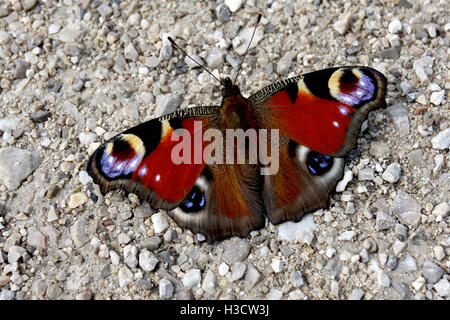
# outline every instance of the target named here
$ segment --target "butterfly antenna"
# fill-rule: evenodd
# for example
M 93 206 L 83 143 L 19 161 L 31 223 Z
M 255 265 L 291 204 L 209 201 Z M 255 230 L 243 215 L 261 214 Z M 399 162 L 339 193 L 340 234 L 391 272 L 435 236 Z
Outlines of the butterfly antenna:
M 204 66 L 189 55 L 187 54 L 185 50 L 181 48 L 178 44 L 176 44 L 174 40 L 169 36 L 168 39 L 171 43 L 173 45 L 185 55 L 185 56 L 189 58 L 197 64 L 203 69 L 207 72 L 214 78 L 218 81 L 224 86 L 224 85 L 223 81 L 218 78 Z
M 244 55 L 244 57 L 241 64 L 240 63 L 239 68 L 238 70 L 235 78 L 233 82 L 234 83 L 236 83 L 238 77 L 243 63 L 247 55 L 251 44 L 257 29 L 259 23 L 262 17 L 262 14 L 260 13 L 257 18 L 257 21 L 254 29 L 250 40 Z

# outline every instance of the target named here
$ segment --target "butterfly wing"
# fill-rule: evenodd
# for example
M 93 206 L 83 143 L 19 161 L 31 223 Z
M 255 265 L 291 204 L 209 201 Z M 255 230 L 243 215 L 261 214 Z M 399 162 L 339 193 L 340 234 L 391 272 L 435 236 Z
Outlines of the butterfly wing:
M 146 122 L 127 130 L 101 145 L 92 155 L 86 169 L 104 193 L 114 189 L 120 189 L 137 194 L 140 198 L 148 201 L 153 208 L 166 209 L 171 217 L 182 227 L 204 235 L 210 241 L 217 240 L 236 235 L 243 236 L 253 229 L 262 227 L 265 222 L 265 211 L 262 198 L 262 184 L 258 165 L 243 164 L 230 165 L 211 162 L 206 163 L 203 154 L 208 143 L 202 140 L 203 131 L 210 129 L 219 130 L 224 137 L 225 130 L 219 107 L 199 107 L 186 109 Z M 176 129 L 185 130 L 184 134 L 192 138 L 189 142 L 191 161 L 187 163 L 175 163 L 172 154 L 179 144 L 184 133 Z M 194 141 L 198 133 L 201 141 Z M 195 161 L 199 151 L 199 161 Z
M 218 107 L 198 107 L 180 110 L 174 113 L 142 123 L 119 134 L 103 144 L 92 154 L 87 166 L 87 170 L 95 182 L 100 185 L 101 190 L 105 193 L 111 190 L 120 188 L 136 194 L 141 198 L 147 200 L 153 208 L 173 209 L 184 199 L 193 186 L 204 167 L 204 162 L 185 164 L 186 163 L 175 164 L 172 160 L 172 153 L 182 138 L 176 133 L 176 129 L 181 129 L 193 136 L 195 129 L 195 123 L 201 123 L 204 127 L 217 115 Z
M 275 224 L 289 219 L 298 220 L 306 213 L 327 206 L 330 193 L 342 176 L 344 163 L 343 157 L 356 146 L 356 139 L 362 123 L 370 111 L 385 106 L 386 78 L 376 70 L 365 67 L 342 67 L 340 68 L 330 68 L 274 83 L 251 96 L 249 100 L 260 127 L 268 129 L 279 129 L 280 137 L 279 171 L 274 175 L 265 176 L 264 189 L 264 199 L 269 219 Z

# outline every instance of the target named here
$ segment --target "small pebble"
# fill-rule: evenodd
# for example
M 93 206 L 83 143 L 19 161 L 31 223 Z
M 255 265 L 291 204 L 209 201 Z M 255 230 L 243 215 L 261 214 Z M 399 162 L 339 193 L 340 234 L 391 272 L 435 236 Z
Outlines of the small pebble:
M 386 181 L 390 183 L 395 183 L 400 179 L 401 171 L 401 166 L 396 162 L 389 164 L 388 166 L 385 170 L 382 175 L 382 178 Z
M 182 282 L 184 287 L 189 288 L 193 288 L 197 286 L 200 283 L 201 279 L 201 271 L 198 269 L 191 269 L 187 271 L 182 278 Z
M 174 292 L 174 287 L 170 280 L 164 278 L 160 280 L 159 285 L 159 295 L 160 299 L 168 299 L 172 297 Z

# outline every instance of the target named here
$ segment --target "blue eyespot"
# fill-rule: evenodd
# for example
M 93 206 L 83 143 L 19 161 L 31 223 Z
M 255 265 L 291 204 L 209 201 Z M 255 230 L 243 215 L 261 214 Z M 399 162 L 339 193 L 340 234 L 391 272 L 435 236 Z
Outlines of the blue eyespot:
M 308 153 L 306 164 L 308 168 L 308 169 L 312 175 L 322 175 L 326 173 L 331 169 L 333 165 L 334 159 L 333 157 L 327 155 L 321 154 L 315 151 L 312 151 Z
M 196 186 L 194 186 L 183 201 L 181 202 L 179 206 L 183 211 L 188 213 L 197 212 L 201 210 L 205 207 L 206 203 L 206 201 L 204 193 Z

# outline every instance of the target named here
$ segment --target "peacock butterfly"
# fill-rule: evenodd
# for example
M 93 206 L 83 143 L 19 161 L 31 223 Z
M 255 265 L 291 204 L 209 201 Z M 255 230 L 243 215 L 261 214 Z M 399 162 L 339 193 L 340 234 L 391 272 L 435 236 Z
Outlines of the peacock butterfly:
M 222 102 L 220 106 L 205 106 L 183 109 L 140 124 L 121 133 L 101 145 L 91 156 L 87 165 L 87 171 L 104 193 L 114 189 L 122 189 L 148 201 L 153 208 L 166 210 L 179 226 L 204 235 L 209 242 L 235 236 L 244 237 L 252 230 L 265 226 L 265 215 L 274 225 L 289 220 L 298 221 L 306 213 L 328 206 L 329 196 L 342 176 L 346 154 L 355 147 L 361 124 L 372 110 L 385 106 L 386 82 L 385 76 L 372 68 L 359 66 L 329 68 L 276 82 L 245 98 L 230 78 L 222 80 Z M 233 160 L 241 150 L 249 160 L 253 149 L 249 147 L 252 141 L 256 144 L 259 154 L 266 148 L 266 154 L 278 154 L 276 171 L 269 174 L 261 174 L 261 169 L 267 165 L 267 156 L 259 157 L 255 161 L 212 161 L 211 156 L 217 160 L 217 149 L 227 153 L 230 148 L 227 142 L 221 141 L 211 148 L 216 139 L 198 139 L 199 130 L 210 130 L 225 137 L 229 130 L 258 130 L 278 140 L 275 147 L 250 138 L 249 143 L 232 148 L 231 155 Z M 174 153 L 193 161 L 174 161 Z M 192 142 L 180 149 L 180 140 Z M 205 157 L 209 150 L 210 158 Z

